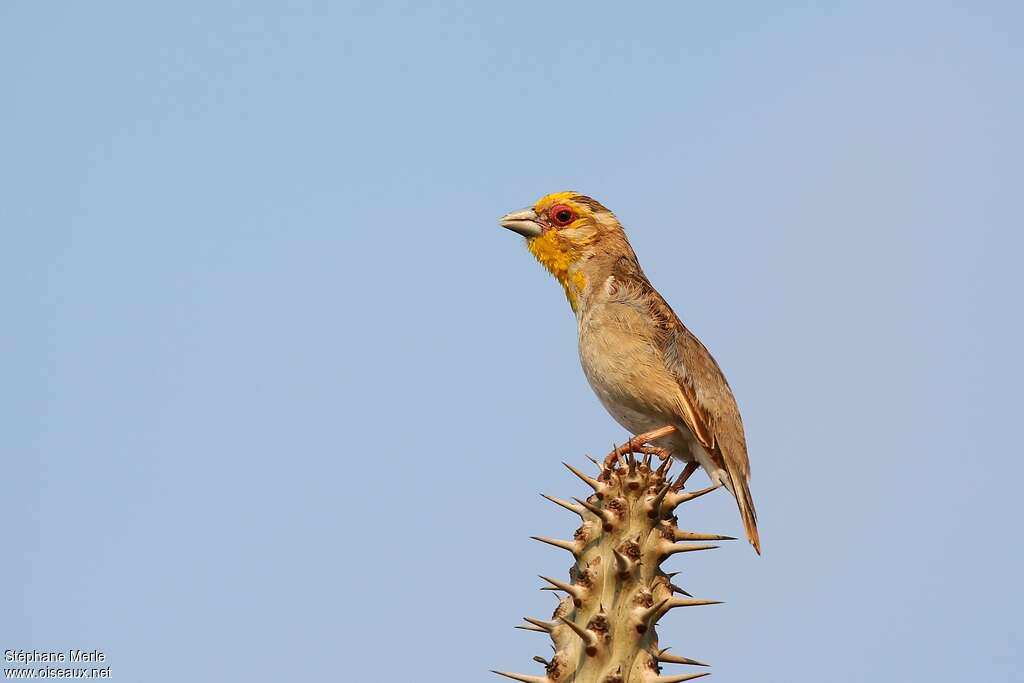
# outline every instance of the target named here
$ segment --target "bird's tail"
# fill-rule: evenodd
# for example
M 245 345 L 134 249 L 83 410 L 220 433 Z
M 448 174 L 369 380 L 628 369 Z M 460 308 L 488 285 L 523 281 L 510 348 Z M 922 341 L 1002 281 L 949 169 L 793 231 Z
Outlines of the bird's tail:
M 759 534 L 757 528 L 757 515 L 749 488 L 747 478 L 743 473 L 736 471 L 733 467 L 728 467 L 728 476 L 732 483 L 729 487 L 735 498 L 746 532 L 747 538 L 757 553 L 761 554 Z

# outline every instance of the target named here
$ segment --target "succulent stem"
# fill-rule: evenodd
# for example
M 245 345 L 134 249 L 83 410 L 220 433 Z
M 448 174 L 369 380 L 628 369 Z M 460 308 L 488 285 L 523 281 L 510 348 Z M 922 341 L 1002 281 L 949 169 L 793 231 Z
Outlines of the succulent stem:
M 734 540 L 728 536 L 679 530 L 674 510 L 681 504 L 716 490 L 717 485 L 691 492 L 677 490 L 684 480 L 669 478 L 672 461 L 666 452 L 645 443 L 672 432 L 670 427 L 638 436 L 611 452 L 596 479 L 567 463 L 566 467 L 593 490 L 593 495 L 566 500 L 541 493 L 544 498 L 579 516 L 583 522 L 571 541 L 533 535 L 533 539 L 570 552 L 574 558 L 567 581 L 541 575 L 549 585 L 543 589 L 565 592 L 567 596 L 556 595 L 558 603 L 550 621 L 524 617 L 524 623 L 516 628 L 548 634 L 555 654 L 549 659 L 534 657 L 546 670 L 540 677 L 500 671 L 494 673 L 525 683 L 678 683 L 703 676 L 708 672 L 661 675 L 661 664 L 708 666 L 700 661 L 667 653 L 667 649 L 658 649 L 657 621 L 676 608 L 715 604 L 719 601 L 695 598 L 671 581 L 674 574 L 666 574 L 659 565 L 675 555 L 713 549 L 717 545 L 685 542 Z M 651 469 L 654 455 L 664 460 Z

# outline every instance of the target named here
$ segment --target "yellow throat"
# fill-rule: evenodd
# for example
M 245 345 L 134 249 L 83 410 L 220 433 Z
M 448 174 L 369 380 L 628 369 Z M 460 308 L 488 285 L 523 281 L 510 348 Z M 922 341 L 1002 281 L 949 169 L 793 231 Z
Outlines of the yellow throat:
M 567 243 L 555 230 L 550 230 L 539 236 L 528 240 L 527 245 L 529 250 L 543 267 L 551 273 L 562 286 L 573 311 L 577 311 L 578 301 L 578 295 L 584 291 L 586 286 L 586 277 L 581 271 L 577 270 L 570 275 L 570 267 L 575 261 L 584 244 Z

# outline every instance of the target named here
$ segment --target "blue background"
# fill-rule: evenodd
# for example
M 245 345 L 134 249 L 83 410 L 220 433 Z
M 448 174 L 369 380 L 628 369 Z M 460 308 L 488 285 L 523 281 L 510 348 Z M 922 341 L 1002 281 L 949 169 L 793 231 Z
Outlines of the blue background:
M 577 364 L 574 321 L 559 288 L 495 219 L 552 191 L 572 188 L 597 197 L 621 217 L 650 278 L 723 365 L 745 414 L 765 556 L 741 544 L 668 562 L 691 593 L 728 603 L 668 615 L 659 632 L 676 653 L 713 662 L 716 681 L 1008 681 L 1020 670 L 1020 492 L 1021 218 L 1023 14 L 1018 3 L 668 3 L 622 7 L 619 3 L 319 2 L 7 3 L 0 6 L 0 383 L 1 649 L 100 648 L 120 681 L 483 681 L 491 668 L 541 673 L 529 656 L 549 652 L 543 637 L 510 629 L 524 615 L 547 617 L 554 603 L 534 575 L 566 576 L 569 556 L 526 539 L 529 534 L 569 536 L 575 520 L 536 494 L 582 495 L 559 459 L 581 464 L 626 438 L 593 397 Z M 732 500 L 719 493 L 686 507 L 684 527 L 739 534 Z

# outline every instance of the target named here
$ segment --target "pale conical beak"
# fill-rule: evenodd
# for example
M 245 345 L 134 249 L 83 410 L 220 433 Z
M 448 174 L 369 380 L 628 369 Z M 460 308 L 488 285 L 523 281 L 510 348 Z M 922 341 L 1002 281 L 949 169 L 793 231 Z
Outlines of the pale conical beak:
M 527 238 L 540 236 L 542 231 L 537 215 L 532 208 L 526 208 L 521 210 L 509 213 L 501 218 L 499 222 L 501 226 L 520 234 Z

